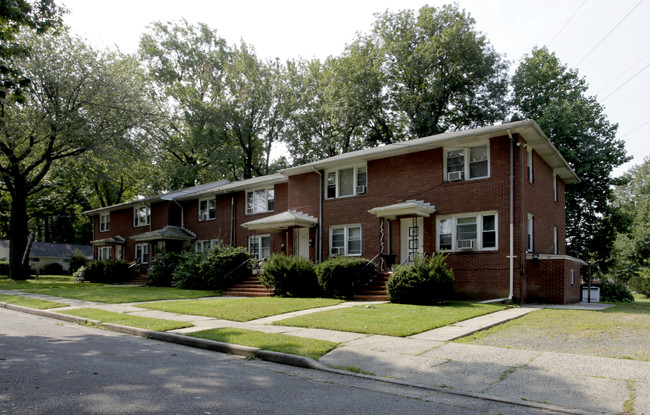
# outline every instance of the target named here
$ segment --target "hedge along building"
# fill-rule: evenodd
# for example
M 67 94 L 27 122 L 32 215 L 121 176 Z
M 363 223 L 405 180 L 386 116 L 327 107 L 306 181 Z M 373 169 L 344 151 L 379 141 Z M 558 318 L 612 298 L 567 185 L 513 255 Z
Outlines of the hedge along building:
M 148 266 L 153 248 L 207 250 L 217 241 L 247 248 L 261 259 L 273 253 L 304 256 L 318 262 L 335 255 L 359 256 L 371 259 L 385 269 L 410 262 L 416 254 L 449 253 L 447 260 L 456 277 L 455 292 L 459 298 L 488 300 L 512 298 L 516 301 L 567 303 L 579 301 L 580 267 L 583 262 L 565 255 L 565 186 L 580 180 L 534 121 L 526 120 L 511 123 L 442 134 L 349 153 L 283 170 L 276 174 L 231 183 L 217 182 L 143 200 L 86 212 L 95 218 L 95 258 L 107 258 L 111 246 L 119 246 L 124 260 L 136 260 Z

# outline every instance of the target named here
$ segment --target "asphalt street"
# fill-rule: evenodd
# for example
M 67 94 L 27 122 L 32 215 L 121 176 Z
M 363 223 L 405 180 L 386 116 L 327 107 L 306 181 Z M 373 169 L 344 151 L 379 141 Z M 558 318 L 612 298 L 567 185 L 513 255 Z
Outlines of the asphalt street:
M 415 387 L 405 386 L 369 379 L 294 367 L 219 353 L 72 324 L 0 308 L 0 414 L 235 414 L 250 413 L 273 414 L 327 414 L 331 413 L 378 414 L 411 413 L 462 414 L 493 413 L 497 414 L 548 413 L 540 409 Z

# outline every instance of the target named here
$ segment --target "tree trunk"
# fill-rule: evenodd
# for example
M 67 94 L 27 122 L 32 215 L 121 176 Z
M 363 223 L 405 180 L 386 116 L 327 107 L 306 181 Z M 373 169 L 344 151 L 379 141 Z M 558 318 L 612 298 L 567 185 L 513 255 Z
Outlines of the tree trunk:
M 26 202 L 27 196 L 25 192 L 19 189 L 15 189 L 18 190 L 12 194 L 11 209 L 11 219 L 9 229 L 10 252 L 9 255 L 9 277 L 14 280 L 24 280 L 29 278 L 29 268 L 24 266 L 22 262 L 23 257 L 27 244 L 28 229 L 26 209 Z

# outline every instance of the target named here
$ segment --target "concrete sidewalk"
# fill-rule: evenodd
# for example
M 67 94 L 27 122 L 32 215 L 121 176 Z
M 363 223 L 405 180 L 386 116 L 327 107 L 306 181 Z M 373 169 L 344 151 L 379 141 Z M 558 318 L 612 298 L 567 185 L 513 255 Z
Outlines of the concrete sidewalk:
M 104 304 L 23 293 L 11 293 L 68 303 L 70 308 L 90 307 L 142 316 L 192 322 L 194 327 L 172 331 L 179 334 L 212 328 L 234 327 L 338 342 L 340 346 L 322 357 L 319 362 L 332 368 L 360 371 L 387 382 L 394 382 L 451 393 L 520 404 L 524 414 L 526 407 L 542 408 L 551 412 L 576 413 L 621 413 L 632 408 L 636 414 L 650 414 L 650 362 L 605 358 L 591 356 L 519 350 L 451 343 L 449 341 L 533 312 L 547 306 L 534 306 L 508 309 L 404 338 L 327 330 L 271 325 L 276 321 L 296 315 L 301 315 L 329 309 L 370 304 L 350 302 L 330 307 L 308 310 L 241 323 L 204 317 L 183 315 L 140 308 L 137 303 L 125 304 Z M 604 309 L 607 305 L 590 303 L 573 305 L 569 308 L 592 310 Z

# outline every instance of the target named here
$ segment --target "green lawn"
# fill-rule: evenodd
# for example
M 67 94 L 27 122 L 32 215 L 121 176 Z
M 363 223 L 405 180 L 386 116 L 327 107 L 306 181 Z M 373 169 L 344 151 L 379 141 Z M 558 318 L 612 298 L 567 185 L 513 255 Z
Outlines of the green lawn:
M 41 275 L 38 279 L 18 280 L 14 281 L 5 276 L 0 277 L 0 290 L 17 290 L 37 288 L 49 288 L 74 285 L 74 277 L 67 275 L 62 276 L 60 275 Z
M 422 306 L 399 304 L 382 304 L 351 307 L 315 313 L 291 318 L 275 322 L 273 324 L 336 330 L 361 333 L 386 335 L 403 337 L 433 329 L 471 318 L 501 310 L 507 307 L 503 305 L 470 303 L 466 302 L 451 302 L 445 305 L 433 306 Z
M 42 300 L 25 297 L 21 296 L 13 295 L 4 295 L 0 294 L 0 302 L 22 306 L 31 308 L 36 309 L 49 309 L 54 308 L 63 307 L 67 306 L 67 304 L 56 302 Z
M 91 284 L 84 283 L 48 288 L 32 288 L 23 290 L 23 291 L 88 301 L 92 301 L 106 303 L 121 303 L 166 300 L 199 298 L 202 297 L 210 297 L 222 295 L 220 291 L 198 290 L 188 290 L 175 288 L 161 287 L 144 287 L 114 286 L 99 284 Z
M 143 304 L 138 304 L 139 307 L 182 314 L 198 315 L 228 320 L 243 322 L 265 317 L 301 310 L 329 306 L 339 304 L 342 300 L 315 298 L 296 298 L 265 297 L 261 298 L 225 298 L 185 301 L 171 301 Z
M 623 303 L 603 311 L 561 310 L 546 309 L 533 312 L 523 317 L 458 340 L 456 342 L 499 347 L 568 353 L 594 355 L 599 356 L 650 361 L 650 302 L 641 301 L 636 303 Z
M 110 323 L 150 330 L 159 331 L 166 331 L 194 326 L 188 322 L 151 318 L 131 315 L 127 313 L 120 313 L 91 308 L 81 308 L 72 310 L 60 311 L 58 313 L 76 316 L 99 321 L 103 323 Z
M 255 347 L 266 350 L 308 357 L 317 359 L 337 347 L 337 343 L 320 340 L 296 337 L 290 335 L 270 333 L 241 329 L 227 328 L 220 328 L 201 331 L 187 334 L 190 336 L 219 341 L 227 343 Z

